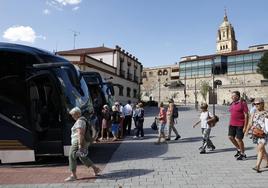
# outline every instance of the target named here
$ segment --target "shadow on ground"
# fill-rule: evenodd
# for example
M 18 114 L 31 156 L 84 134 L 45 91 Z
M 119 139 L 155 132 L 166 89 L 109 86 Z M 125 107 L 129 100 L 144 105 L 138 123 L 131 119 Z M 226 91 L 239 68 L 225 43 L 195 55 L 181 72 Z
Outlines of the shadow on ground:
M 115 170 L 105 174 L 103 174 L 99 177 L 97 178 L 100 179 L 107 179 L 114 180 L 130 178 L 140 176 L 142 176 L 153 172 L 155 170 L 141 169 L 127 169 L 125 170 Z
M 226 148 L 220 149 L 216 149 L 213 151 L 208 152 L 207 154 L 219 153 L 233 151 L 235 152 L 236 150 L 237 149 L 233 147 L 231 148 Z M 246 146 L 245 151 L 254 149 L 254 147 L 247 147 Z

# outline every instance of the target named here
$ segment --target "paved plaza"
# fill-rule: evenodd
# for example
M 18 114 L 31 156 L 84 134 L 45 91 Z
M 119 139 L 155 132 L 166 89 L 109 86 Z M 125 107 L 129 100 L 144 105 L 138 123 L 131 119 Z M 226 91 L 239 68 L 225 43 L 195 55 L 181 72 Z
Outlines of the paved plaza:
M 220 121 L 211 133 L 212 138 L 217 150 L 204 154 L 200 154 L 198 149 L 201 145 L 202 140 L 200 127 L 192 128 L 193 123 L 198 120 L 199 114 L 193 107 L 180 107 L 179 119 L 176 126 L 182 137 L 179 141 L 171 141 L 167 144 L 155 145 L 157 133 L 149 128 L 157 112 L 156 108 L 146 108 L 145 129 L 145 139 L 142 140 L 138 139 L 135 140 L 131 137 L 127 137 L 116 150 L 108 164 L 103 168 L 102 175 L 98 177 L 95 181 L 89 181 L 87 182 L 79 181 L 71 183 L 52 183 L 48 182 L 44 184 L 5 184 L 0 187 L 92 187 L 90 188 L 98 187 L 102 188 L 115 187 L 121 187 L 125 188 L 130 187 L 152 187 L 156 188 L 160 187 L 189 188 L 208 188 L 212 187 L 219 188 L 239 187 L 243 188 L 252 187 L 268 187 L 268 169 L 262 168 L 262 173 L 257 174 L 252 168 L 256 162 L 256 151 L 255 146 L 248 137 L 244 139 L 246 148 L 247 160 L 243 161 L 238 161 L 234 158 L 235 150 L 228 139 L 227 135 L 229 116 L 226 106 L 216 106 L 216 112 L 220 119 Z M 265 162 L 261 165 L 265 167 Z M 58 167 L 54 167 L 56 172 Z M 0 176 L 4 175 L 0 172 Z M 79 170 L 83 167 L 79 167 Z

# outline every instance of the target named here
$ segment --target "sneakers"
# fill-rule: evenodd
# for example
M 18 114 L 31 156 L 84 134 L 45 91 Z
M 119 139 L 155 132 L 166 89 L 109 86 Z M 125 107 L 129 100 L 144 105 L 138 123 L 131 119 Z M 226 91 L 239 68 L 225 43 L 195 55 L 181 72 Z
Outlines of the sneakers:
M 206 152 L 206 150 L 202 150 L 201 149 L 200 154 L 205 154 Z
M 169 141 L 170 141 L 170 138 L 167 138 L 164 140 Z
M 246 155 L 244 154 L 243 154 L 239 153 L 241 154 L 237 157 L 237 160 L 245 160 L 246 159 Z
M 238 156 L 239 158 L 240 153 L 241 152 L 237 150 L 237 153 L 233 156 L 237 158 Z
M 214 145 L 207 148 L 211 151 L 214 151 L 216 148 Z
M 180 135 L 176 136 L 177 137 L 173 140 L 177 140 L 181 138 L 181 136 Z

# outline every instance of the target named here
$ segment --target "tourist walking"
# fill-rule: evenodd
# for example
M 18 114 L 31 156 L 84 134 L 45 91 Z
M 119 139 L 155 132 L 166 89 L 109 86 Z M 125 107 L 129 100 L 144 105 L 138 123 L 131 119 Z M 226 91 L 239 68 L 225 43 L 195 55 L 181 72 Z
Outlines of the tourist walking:
M 245 101 L 240 99 L 240 92 L 238 91 L 233 91 L 231 97 L 233 102 L 231 104 L 229 108 L 230 113 L 230 117 L 229 130 L 228 135 L 230 140 L 236 148 L 237 150 L 236 154 L 233 156 L 237 158 L 237 160 L 242 160 L 246 159 L 246 155 L 245 152 L 243 139 L 244 137 L 244 133 L 246 130 L 247 125 L 248 121 L 248 109 L 247 105 Z
M 208 106 L 207 103 L 202 103 L 200 108 L 201 108 L 202 111 L 200 115 L 200 120 L 193 125 L 193 127 L 196 127 L 200 122 L 201 124 L 201 129 L 203 140 L 202 146 L 199 148 L 200 152 L 200 154 L 202 154 L 206 153 L 206 147 L 211 150 L 214 150 L 216 148 L 213 144 L 210 138 L 211 128 L 208 123 L 210 117 L 214 117 L 213 116 L 208 110 Z
M 266 160 L 266 166 L 264 167 L 268 168 L 268 158 L 267 153 L 265 147 L 267 145 L 268 137 L 267 132 L 268 134 L 268 127 L 267 122 L 265 125 L 265 121 L 267 121 L 268 116 L 268 112 L 264 110 L 264 100 L 261 98 L 256 98 L 254 101 L 254 105 L 256 106 L 256 110 L 253 114 L 250 120 L 246 130 L 245 135 L 247 135 L 249 130 L 251 129 L 253 134 L 252 137 L 254 145 L 255 144 L 257 144 L 257 159 L 256 166 L 252 169 L 254 170 L 258 173 L 260 173 L 260 166 L 263 158 L 264 159 Z M 262 134 L 256 135 L 258 134 L 254 134 L 254 129 L 258 129 Z
M 167 121 L 168 135 L 166 139 L 168 141 L 170 140 L 171 136 L 171 134 L 172 130 L 173 130 L 176 136 L 174 140 L 177 140 L 182 137 L 178 134 L 177 128 L 176 130 L 175 125 L 175 121 L 174 112 L 175 108 L 174 101 L 173 99 L 169 99 L 169 103 L 167 111 Z
M 74 107 L 69 113 L 75 121 L 76 121 L 71 129 L 71 145 L 69 153 L 69 168 L 71 172 L 71 174 L 67 179 L 66 177 L 65 181 L 73 181 L 77 180 L 77 176 L 76 172 L 77 166 L 77 158 L 79 158 L 82 163 L 87 167 L 92 167 L 93 171 L 96 176 L 100 171 L 100 169 L 94 165 L 92 161 L 87 157 L 88 151 L 88 147 L 90 143 L 85 140 L 85 135 L 87 127 L 86 118 L 82 117 L 81 115 L 81 111 L 78 107 Z
M 160 107 L 158 117 L 156 117 L 158 121 L 158 137 L 157 142 L 154 143 L 156 144 L 160 144 L 161 142 L 161 138 L 164 138 L 164 140 L 166 139 L 165 134 L 165 128 L 167 120 L 166 113 L 166 108 L 165 110 L 164 105 L 162 101 L 160 104 Z

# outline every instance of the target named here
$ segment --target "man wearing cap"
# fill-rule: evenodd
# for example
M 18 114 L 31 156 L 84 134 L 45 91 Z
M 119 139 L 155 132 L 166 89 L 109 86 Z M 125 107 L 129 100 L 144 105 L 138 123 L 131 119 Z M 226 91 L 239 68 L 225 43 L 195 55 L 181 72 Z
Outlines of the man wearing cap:
M 174 100 L 173 99 L 169 99 L 169 105 L 167 111 L 167 119 L 168 131 L 168 135 L 166 139 L 168 141 L 170 140 L 171 136 L 171 131 L 173 130 L 176 136 L 177 137 L 173 140 L 178 140 L 181 136 L 179 135 L 177 130 L 174 125 L 175 123 L 173 115 L 174 105 L 175 107 L 174 102 Z
M 244 134 L 246 130 L 248 121 L 248 108 L 246 102 L 240 99 L 240 92 L 238 91 L 233 91 L 231 97 L 233 102 L 232 103 L 229 109 L 230 113 L 230 117 L 229 130 L 228 135 L 230 140 L 236 148 L 237 149 L 237 153 L 233 156 L 237 158 L 237 160 L 242 160 L 246 159 L 246 156 L 244 152 L 244 144 L 243 140 Z

